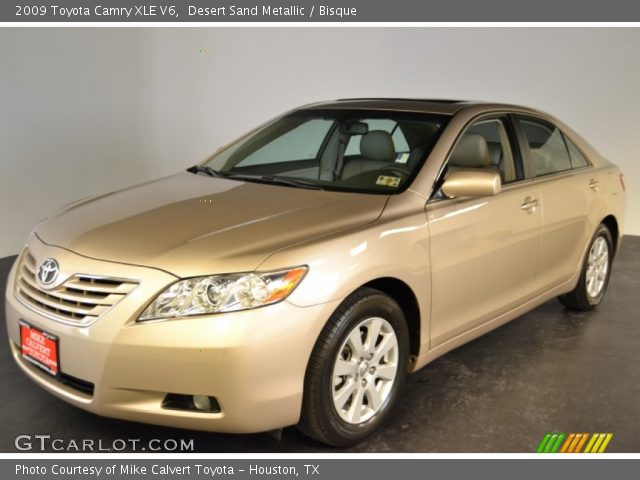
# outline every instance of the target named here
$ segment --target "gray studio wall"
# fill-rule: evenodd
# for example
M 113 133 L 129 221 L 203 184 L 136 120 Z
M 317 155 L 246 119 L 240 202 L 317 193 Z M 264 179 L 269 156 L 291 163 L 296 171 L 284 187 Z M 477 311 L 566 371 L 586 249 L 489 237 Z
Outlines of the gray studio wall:
M 16 253 L 33 224 L 64 203 L 184 169 L 249 128 L 290 107 L 317 100 L 353 96 L 404 96 L 484 99 L 527 104 L 554 113 L 584 135 L 598 150 L 621 165 L 627 177 L 629 205 L 640 205 L 640 166 L 637 143 L 640 105 L 640 29 L 598 29 L 336 28 L 282 29 L 278 28 L 158 29 L 0 29 L 0 257 Z M 640 235 L 640 215 L 630 207 L 625 232 Z
M 72 200 L 107 191 L 153 176 L 150 153 L 153 146 L 149 132 L 150 112 L 148 106 L 152 100 L 147 93 L 151 78 L 146 60 L 153 48 L 145 42 L 146 34 L 140 30 L 20 28 L 0 28 L 0 257 L 17 253 L 28 233 L 36 222 Z

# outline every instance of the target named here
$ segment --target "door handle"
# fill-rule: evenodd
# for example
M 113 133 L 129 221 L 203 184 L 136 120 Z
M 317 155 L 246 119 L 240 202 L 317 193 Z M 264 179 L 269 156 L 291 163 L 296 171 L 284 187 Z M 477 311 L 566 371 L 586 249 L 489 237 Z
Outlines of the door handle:
M 599 189 L 600 183 L 599 181 L 595 179 L 591 179 L 589 185 L 588 185 L 590 189 L 591 189 L 595 192 Z
M 528 213 L 532 213 L 538 205 L 538 200 L 531 197 L 526 197 L 524 201 L 521 206 L 521 209 L 527 211 Z

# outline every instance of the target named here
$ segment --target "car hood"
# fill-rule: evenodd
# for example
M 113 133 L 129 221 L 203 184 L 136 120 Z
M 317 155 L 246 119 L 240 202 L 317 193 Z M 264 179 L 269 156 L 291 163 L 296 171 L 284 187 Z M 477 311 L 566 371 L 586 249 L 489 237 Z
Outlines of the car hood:
M 186 172 L 75 203 L 37 227 L 36 233 L 42 241 L 92 258 L 157 268 L 181 277 L 254 270 L 272 253 L 291 245 L 344 229 L 370 223 L 379 217 L 387 201 L 388 196 L 312 190 L 207 177 Z

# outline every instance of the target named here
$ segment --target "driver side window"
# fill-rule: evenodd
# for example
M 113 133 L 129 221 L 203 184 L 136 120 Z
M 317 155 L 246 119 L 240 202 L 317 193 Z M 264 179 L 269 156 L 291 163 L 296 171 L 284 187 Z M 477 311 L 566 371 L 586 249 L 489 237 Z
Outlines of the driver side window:
M 440 188 L 449 175 L 455 171 L 481 169 L 492 170 L 499 173 L 502 185 L 519 180 L 507 130 L 503 119 L 494 118 L 485 120 L 480 120 L 468 127 L 459 138 L 439 178 L 435 198 L 443 198 L 444 195 Z
M 475 167 L 489 168 L 497 170 L 500 175 L 502 183 L 506 184 L 517 180 L 517 177 L 513 154 L 511 150 L 507 131 L 503 122 L 501 119 L 493 119 L 489 120 L 482 120 L 470 126 L 465 132 L 463 136 L 472 135 L 477 135 L 483 138 L 486 143 L 488 150 L 488 162 L 484 165 L 476 165 Z M 452 159 L 456 158 L 452 154 Z

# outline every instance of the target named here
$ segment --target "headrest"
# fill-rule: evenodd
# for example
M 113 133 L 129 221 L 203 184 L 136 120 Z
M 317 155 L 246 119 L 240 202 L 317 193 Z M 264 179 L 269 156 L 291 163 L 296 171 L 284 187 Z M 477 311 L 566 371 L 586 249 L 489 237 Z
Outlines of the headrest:
M 364 159 L 373 160 L 387 161 L 391 162 L 395 161 L 396 154 L 392 138 L 388 132 L 381 130 L 374 130 L 367 133 L 361 137 L 360 146 L 361 155 Z
M 486 140 L 482 135 L 471 133 L 465 133 L 459 141 L 454 150 L 449 161 L 449 165 L 467 168 L 481 168 L 489 166 L 490 162 L 490 158 L 488 146 Z

